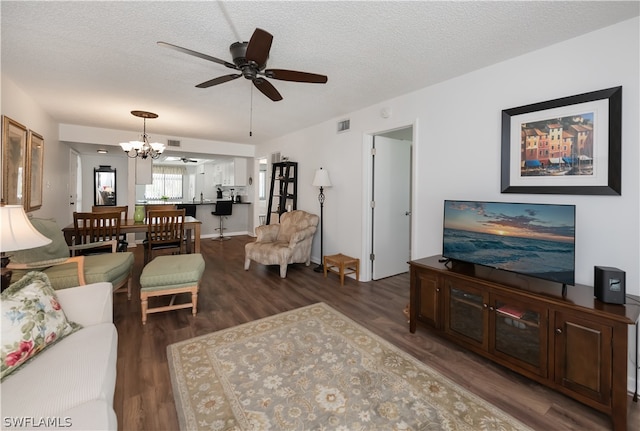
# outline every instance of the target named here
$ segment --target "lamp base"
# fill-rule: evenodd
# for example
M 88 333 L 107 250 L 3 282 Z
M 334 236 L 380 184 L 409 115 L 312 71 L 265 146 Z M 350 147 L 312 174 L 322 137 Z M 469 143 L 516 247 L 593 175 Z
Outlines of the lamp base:
M 320 264 L 316 266 L 313 270 L 314 272 L 323 273 L 324 273 L 324 269 L 323 265 L 320 265 Z
M 2 268 L 1 280 L 0 287 L 0 292 L 4 291 L 11 283 L 12 275 L 12 271 L 5 268 Z

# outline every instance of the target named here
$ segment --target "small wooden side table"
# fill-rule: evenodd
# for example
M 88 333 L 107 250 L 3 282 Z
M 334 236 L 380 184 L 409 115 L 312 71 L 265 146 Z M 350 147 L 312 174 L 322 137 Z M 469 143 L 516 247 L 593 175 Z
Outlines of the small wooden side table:
M 349 274 L 356 273 L 356 281 L 359 281 L 359 259 L 340 254 L 337 254 L 328 256 L 324 256 L 324 277 L 327 278 L 328 271 L 339 274 L 340 278 L 341 286 L 344 286 L 344 278 L 345 274 Z M 345 269 L 350 271 L 346 272 L 345 273 Z

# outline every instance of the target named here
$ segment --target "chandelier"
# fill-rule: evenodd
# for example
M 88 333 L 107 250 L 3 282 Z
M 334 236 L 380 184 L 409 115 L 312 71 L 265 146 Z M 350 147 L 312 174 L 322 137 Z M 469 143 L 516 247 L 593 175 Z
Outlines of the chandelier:
M 149 143 L 149 137 L 146 132 L 146 118 L 158 118 L 157 114 L 145 111 L 134 110 L 130 113 L 137 117 L 143 118 L 143 132 L 141 141 L 133 141 L 120 143 L 120 145 L 129 158 L 134 158 L 139 157 L 143 159 L 150 157 L 153 159 L 157 159 L 164 150 L 165 145 L 161 143 Z

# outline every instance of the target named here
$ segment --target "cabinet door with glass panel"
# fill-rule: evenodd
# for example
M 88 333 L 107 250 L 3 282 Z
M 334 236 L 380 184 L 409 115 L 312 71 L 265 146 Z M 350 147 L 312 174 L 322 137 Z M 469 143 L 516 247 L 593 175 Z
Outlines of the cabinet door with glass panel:
M 522 296 L 513 296 L 506 294 L 491 293 L 490 307 L 490 329 L 491 333 L 489 351 L 494 355 L 524 370 L 546 377 L 548 372 L 547 368 L 548 310 L 544 304 L 539 302 L 524 302 Z
M 487 335 L 488 323 L 488 315 L 486 311 L 489 301 L 488 292 L 480 286 L 448 277 L 445 281 L 445 313 L 444 330 L 449 335 L 468 345 L 484 350 L 488 350 L 488 339 Z

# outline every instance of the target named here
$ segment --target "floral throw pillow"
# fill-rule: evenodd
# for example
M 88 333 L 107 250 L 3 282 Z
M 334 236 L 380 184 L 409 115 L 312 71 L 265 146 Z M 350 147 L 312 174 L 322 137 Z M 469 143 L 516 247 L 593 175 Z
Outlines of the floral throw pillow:
M 58 301 L 47 276 L 41 272 L 32 271 L 28 273 L 20 280 L 12 285 L 1 294 L 1 333 L 0 380 L 2 380 L 46 348 L 57 341 L 81 328 L 78 324 L 68 321 Z

